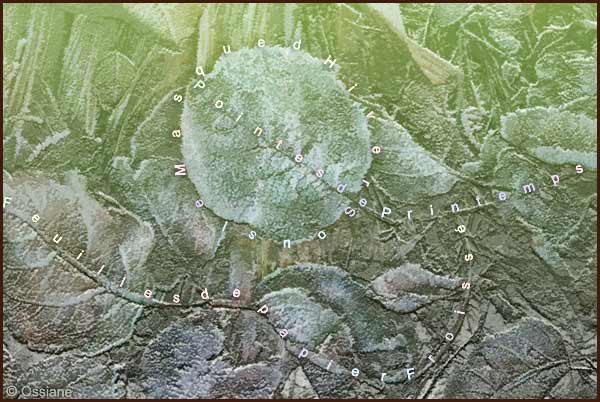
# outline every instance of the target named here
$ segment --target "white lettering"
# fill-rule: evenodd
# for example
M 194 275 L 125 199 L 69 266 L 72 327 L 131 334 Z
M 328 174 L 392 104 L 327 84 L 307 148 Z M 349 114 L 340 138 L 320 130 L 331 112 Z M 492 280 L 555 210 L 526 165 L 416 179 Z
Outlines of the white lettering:
M 332 68 L 334 67 L 336 60 L 331 58 L 331 56 L 330 54 L 327 58 L 327 60 L 322 64 L 329 64 L 329 67 Z
M 554 186 L 558 186 L 559 182 L 560 179 L 558 175 L 552 175 L 551 178 L 552 181 Z
M 451 209 L 453 213 L 456 213 L 460 211 L 458 203 L 454 203 L 452 204 L 451 205 Z
M 268 311 L 268 306 L 266 305 L 264 305 L 258 309 L 257 312 L 262 314 L 266 314 Z
M 175 176 L 187 176 L 186 167 L 184 164 L 180 164 L 178 165 L 174 165 L 174 168 L 178 170 L 175 172 Z
M 583 166 L 581 165 L 576 165 L 575 169 L 577 174 L 580 174 L 584 172 Z
M 173 303 L 179 304 L 180 302 L 180 295 L 178 294 L 174 294 L 172 300 Z
M 264 39 L 259 39 L 257 45 L 258 43 L 258 47 L 264 47 L 266 43 Z
M 33 223 L 37 223 L 40 219 L 40 216 L 36 214 L 32 216 L 32 221 Z
M 533 183 L 530 183 L 523 186 L 523 190 L 525 193 L 529 193 L 534 192 L 536 191 L 535 187 Z
M 239 289 L 237 288 L 233 290 L 232 295 L 235 298 L 239 298 L 241 293 Z
M 207 288 L 206 289 L 205 287 L 201 293 L 201 298 L 205 300 L 208 300 L 209 298 L 209 296 Z
M 299 50 L 301 45 L 301 40 L 297 40 L 299 41 L 294 42 L 292 46 L 293 46 L 294 49 Z
M 411 379 L 415 372 L 415 369 L 413 368 L 407 368 L 406 371 L 407 376 L 407 380 L 411 380 Z
M 288 239 L 287 239 L 283 241 L 283 247 L 286 248 L 291 248 L 291 241 Z
M 501 201 L 505 201 L 507 198 L 507 194 L 504 192 L 499 192 L 498 195 L 499 200 Z
M 352 376 L 357 377 L 359 374 L 360 373 L 358 368 L 353 368 L 351 371 Z
M 53 241 L 57 244 L 62 240 L 62 236 L 59 237 L 59 234 L 55 234 L 54 239 L 53 237 Z
M 152 291 L 148 289 L 146 291 L 145 289 L 144 296 L 147 298 L 151 298 L 152 296 Z
M 318 238 L 322 240 L 326 238 L 326 233 L 324 231 L 320 231 L 320 233 L 319 231 L 317 235 L 318 237 Z
M 385 217 L 385 216 L 390 214 L 391 213 L 391 209 L 387 207 L 383 207 L 382 213 L 381 214 L 381 218 Z
M 3 204 L 3 208 L 7 208 L 5 207 L 11 203 L 9 202 L 13 199 L 10 197 L 4 197 Z

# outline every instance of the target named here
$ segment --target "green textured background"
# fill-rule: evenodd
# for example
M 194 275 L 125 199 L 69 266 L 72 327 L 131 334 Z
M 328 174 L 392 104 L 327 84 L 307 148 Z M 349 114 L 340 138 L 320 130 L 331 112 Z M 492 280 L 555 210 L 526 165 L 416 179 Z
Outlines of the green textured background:
M 596 394 L 597 216 L 597 6 L 593 4 L 207 4 L 3 4 L 3 190 L 13 200 L 4 210 L 3 259 L 4 397 L 8 386 L 70 387 L 77 397 L 467 397 L 592 397 Z M 250 226 L 225 221 L 208 208 L 193 205 L 200 196 L 187 177 L 175 177 L 173 165 L 183 163 L 181 140 L 170 134 L 180 127 L 183 104 L 173 100 L 195 82 L 197 65 L 209 73 L 227 44 L 234 50 L 255 46 L 260 38 L 269 46 L 289 47 L 300 38 L 303 51 L 322 61 L 332 54 L 340 68 L 336 76 L 348 87 L 358 83 L 350 98 L 377 116 L 369 121 L 370 141 L 385 150 L 374 158 L 365 178 L 372 183 L 357 194 L 370 202 L 355 218 L 343 216 L 327 229 L 327 239 L 299 242 L 288 250 L 265 237 L 249 240 Z M 301 347 L 320 351 L 325 361 L 297 359 Z M 418 376 L 407 382 L 402 369 L 415 366 Z M 388 221 L 377 219 L 383 206 L 393 209 Z M 272 309 L 266 318 L 254 312 L 266 302 Z M 523 195 L 522 185 L 534 182 L 536 193 Z M 444 343 L 444 333 L 458 329 L 454 342 Z M 465 294 L 459 284 L 469 278 L 474 285 Z M 239 303 L 230 298 L 234 287 L 243 291 Z M 174 293 L 181 294 L 182 307 L 170 304 Z M 464 237 L 453 231 L 459 223 L 468 227 Z M 469 266 L 461 260 L 468 251 L 476 256 Z M 289 328 L 290 336 L 281 341 L 277 329 Z M 436 352 L 437 364 L 427 365 L 427 354 Z M 335 360 L 338 371 L 325 370 L 329 358 Z M 509 201 L 498 202 L 498 191 L 508 192 Z M 560 186 L 553 187 L 550 175 L 561 175 Z M 208 287 L 212 302 L 208 303 L 199 296 Z M 460 306 L 468 311 L 464 318 L 451 312 Z M 448 206 L 458 201 L 460 214 L 452 214 Z M 389 373 L 385 388 L 380 383 L 381 372 Z M 358 379 L 348 373 L 353 367 L 361 368 Z M 64 236 L 58 245 L 51 240 L 57 232 Z M 42 217 L 37 226 L 30 221 L 36 212 Z M 477 194 L 486 206 L 476 208 Z M 142 297 L 151 288 L 153 298 Z

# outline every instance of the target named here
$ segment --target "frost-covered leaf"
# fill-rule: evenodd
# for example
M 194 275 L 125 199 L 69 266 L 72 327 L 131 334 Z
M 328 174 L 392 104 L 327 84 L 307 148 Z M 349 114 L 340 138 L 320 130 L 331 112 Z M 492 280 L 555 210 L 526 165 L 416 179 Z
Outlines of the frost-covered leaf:
M 525 150 L 544 162 L 552 164 L 580 164 L 596 170 L 597 124 L 596 119 L 591 119 L 584 115 L 577 115 L 570 112 L 562 111 L 552 108 L 536 108 L 532 109 L 520 110 L 502 117 L 501 133 L 504 138 L 519 149 Z
M 352 280 L 350 276 L 339 268 L 314 264 L 297 264 L 297 265 L 276 271 L 264 279 L 262 284 L 257 287 L 260 291 L 259 296 L 263 296 L 267 292 L 261 291 L 265 287 L 274 290 L 285 288 L 288 283 L 293 283 L 294 287 L 301 288 L 310 293 L 313 300 L 326 308 L 330 309 L 339 316 L 344 316 L 344 321 L 350 328 L 356 343 L 356 349 L 362 352 L 387 351 L 398 350 L 402 351 L 414 335 L 413 330 L 405 319 L 385 309 L 378 303 L 367 296 L 367 288 Z M 372 320 L 373 316 L 377 316 L 377 320 Z
M 310 346 L 317 346 L 333 330 L 339 321 L 339 317 L 330 309 L 324 307 L 310 299 L 304 290 L 293 288 L 287 288 L 263 296 L 260 302 L 261 305 L 266 304 L 270 306 L 268 319 L 278 328 L 286 329 L 289 333 L 289 336 L 294 342 Z
M 371 285 L 376 294 L 381 296 L 384 304 L 394 310 L 405 313 L 414 311 L 420 307 L 434 301 L 439 297 L 437 294 L 442 293 L 441 289 L 448 290 L 455 289 L 459 284 L 459 280 L 440 276 L 431 273 L 421 268 L 419 264 L 414 264 L 408 263 L 386 272 L 372 281 Z
M 528 319 L 504 333 L 497 334 L 483 341 L 469 356 L 464 366 L 456 369 L 451 375 L 447 388 L 449 396 L 456 398 L 509 398 L 514 397 L 543 398 L 556 383 L 567 372 L 569 363 L 563 341 L 559 333 L 552 327 L 540 321 Z
M 123 54 L 117 51 L 114 51 L 107 54 L 103 59 L 98 62 L 94 76 L 95 95 L 103 102 L 102 106 L 106 109 L 116 106 L 135 76 L 135 66 L 133 61 Z
M 256 320 L 256 313 L 245 311 L 234 313 L 223 311 L 196 314 L 177 321 L 166 329 L 145 349 L 142 360 L 143 379 L 140 385 L 146 394 L 156 397 L 182 397 L 186 398 L 217 397 L 229 397 L 237 392 L 241 395 L 252 398 L 263 398 L 270 397 L 282 379 L 282 375 L 279 369 L 281 354 L 285 353 L 279 335 L 262 320 Z
M 378 119 L 371 125 L 372 131 L 372 144 L 382 147 L 382 152 L 374 157 L 369 176 L 374 178 L 376 182 L 393 200 L 403 202 L 415 202 L 418 198 L 446 193 L 450 191 L 457 179 L 450 170 L 419 145 L 415 143 L 405 128 L 390 120 Z
M 272 47 L 261 49 L 243 50 L 224 55 L 206 77 L 206 89 L 189 87 L 182 118 L 183 142 L 182 149 L 189 175 L 208 208 L 223 218 L 253 225 L 264 237 L 295 240 L 313 236 L 319 229 L 336 221 L 348 202 L 341 192 L 353 193 L 360 189 L 361 181 L 371 162 L 367 119 L 345 89 L 326 65 L 302 51 Z M 325 171 L 321 178 L 316 175 L 320 169 Z M 242 112 L 246 117 L 236 122 Z
M 190 38 L 196 31 L 198 19 L 202 13 L 204 5 L 200 4 L 162 4 L 124 4 L 123 7 L 130 13 L 141 21 L 147 26 L 160 32 L 161 36 L 169 40 L 176 45 L 182 45 L 184 41 Z
M 584 50 L 570 50 L 566 52 L 555 50 L 541 56 L 536 64 L 536 73 L 538 80 L 534 86 L 530 87 L 528 95 L 532 105 L 551 105 L 556 106 L 565 105 L 567 110 L 575 112 L 584 112 L 589 117 L 596 116 L 597 94 L 597 55 Z
M 62 354 L 57 356 L 51 356 L 33 365 L 19 379 L 17 387 L 22 390 L 26 387 L 47 390 L 50 399 L 81 398 L 91 395 L 109 399 L 126 397 L 126 382 L 119 376 L 118 367 L 110 366 L 105 358 L 99 359 L 76 357 L 70 354 Z M 51 393 L 55 393 L 54 397 Z
M 140 297 L 133 296 L 125 289 L 118 286 L 125 274 L 130 282 L 136 269 L 143 265 L 153 243 L 153 232 L 145 223 L 124 212 L 105 209 L 85 192 L 85 185 L 77 175 L 71 175 L 65 185 L 46 178 L 20 176 L 12 178 L 5 174 L 4 195 L 12 197 L 11 208 L 6 211 L 4 224 L 5 260 L 3 268 L 4 288 L 4 312 L 8 326 L 14 336 L 35 350 L 55 352 L 73 349 L 89 354 L 98 353 L 126 341 L 132 332 L 134 322 L 141 312 Z M 39 218 L 38 223 L 31 220 L 36 214 Z M 97 273 L 104 264 L 101 274 Z

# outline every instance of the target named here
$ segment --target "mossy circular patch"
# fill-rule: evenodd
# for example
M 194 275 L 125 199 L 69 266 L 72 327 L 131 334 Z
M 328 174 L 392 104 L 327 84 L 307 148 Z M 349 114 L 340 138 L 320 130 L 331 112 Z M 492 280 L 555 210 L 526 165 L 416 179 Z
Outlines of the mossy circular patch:
M 183 142 L 182 149 L 189 177 L 196 187 L 206 206 L 223 218 L 251 225 L 261 236 L 277 240 L 286 239 L 297 240 L 312 237 L 317 230 L 336 221 L 349 204 L 348 194 L 358 191 L 371 162 L 367 119 L 357 103 L 351 99 L 347 90 L 336 77 L 336 72 L 326 64 L 302 51 L 277 47 L 240 50 L 222 55 L 210 73 L 203 77 L 205 88 L 188 87 L 182 119 Z M 320 178 L 319 169 L 325 173 Z

